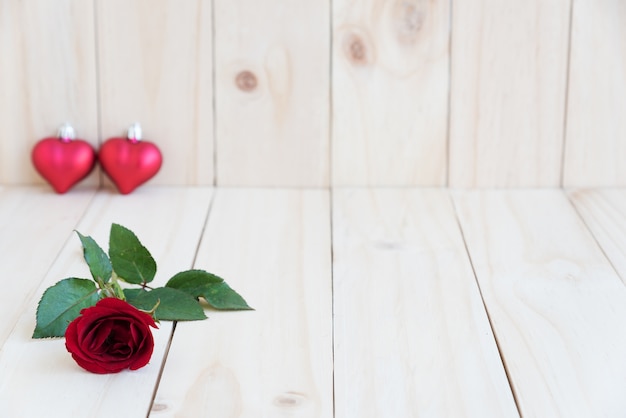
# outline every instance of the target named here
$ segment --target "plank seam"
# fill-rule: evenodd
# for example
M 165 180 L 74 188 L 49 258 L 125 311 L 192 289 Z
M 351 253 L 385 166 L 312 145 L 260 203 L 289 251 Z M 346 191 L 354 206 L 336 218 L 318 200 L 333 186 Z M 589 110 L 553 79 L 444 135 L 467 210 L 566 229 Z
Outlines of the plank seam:
M 565 172 L 567 137 L 568 116 L 569 106 L 569 92 L 570 84 L 571 62 L 572 41 L 573 23 L 573 12 L 574 4 L 573 0 L 570 0 L 569 21 L 569 26 L 566 63 L 565 85 L 564 104 L 563 124 L 561 157 L 560 184 L 561 188 L 564 188 Z
M 171 333 L 165 348 L 159 371 L 157 375 L 152 395 L 148 407 L 146 418 L 150 418 L 150 417 L 158 391 L 164 370 L 175 333 L 177 325 L 177 321 L 173 321 Z M 195 267 L 199 251 L 202 241 L 214 203 L 216 194 L 216 190 L 213 188 L 211 198 L 207 207 L 206 213 L 195 250 L 191 265 L 192 268 Z
M 215 0 L 210 1 L 211 13 L 211 29 L 212 33 L 211 40 L 212 72 L 211 74 L 212 92 L 212 116 L 213 122 L 212 126 L 213 140 L 213 179 L 212 183 L 215 188 L 218 184 L 218 157 L 217 159 L 218 152 L 217 129 L 216 95 L 217 91 L 216 90 L 216 36 L 215 13 Z M 195 264 L 195 257 L 194 262 Z
M 486 314 L 490 329 L 491 329 L 496 346 L 513 398 L 519 416 L 522 417 L 521 408 L 519 400 L 510 374 L 509 369 L 501 348 L 499 340 L 490 315 L 489 310 L 486 304 L 480 284 L 478 280 L 476 270 L 469 249 L 463 228 L 461 223 L 457 206 L 449 191 L 448 192 L 448 196 L 451 201 L 454 210 L 456 222 L 462 239 L 466 254 L 470 264 L 476 286 L 478 290 L 483 307 Z
M 450 136 L 451 126 L 451 108 L 452 92 L 451 94 L 452 87 L 451 83 L 452 73 L 452 35 L 453 13 L 454 1 L 449 0 L 448 31 L 448 64 L 447 68 L 448 76 L 447 113 L 446 117 L 447 119 L 446 124 L 445 161 L 446 165 L 445 174 L 445 187 L 450 188 L 450 166 L 451 168 L 450 160 L 451 156 L 450 155 L 451 140 Z
M 336 415 L 335 370 L 335 300 L 334 268 L 334 224 L 333 220 L 334 208 L 334 191 L 331 187 L 329 191 L 330 231 L 330 257 L 331 267 L 330 271 L 331 287 L 331 338 L 332 348 L 331 352 L 332 374 L 332 386 L 331 390 L 332 394 L 332 407 L 333 417 L 337 416 Z
M 330 189 L 334 184 L 334 174 L 333 170 L 334 164 L 333 158 L 334 158 L 333 150 L 334 142 L 333 132 L 334 126 L 334 110 L 333 106 L 334 102 L 333 87 L 334 61 L 333 57 L 334 53 L 334 32 L 333 27 L 334 23 L 333 14 L 333 0 L 329 0 L 329 60 L 329 106 L 328 115 L 329 119 L 328 128 L 328 184 Z
M 41 295 L 37 293 L 43 282 L 50 272 L 52 268 L 58 260 L 60 255 L 69 242 L 72 238 L 74 234 L 70 233 L 65 240 L 60 246 L 53 259 L 46 270 L 41 276 L 40 280 L 33 288 L 33 293 L 28 297 L 29 303 L 25 306 L 30 306 L 33 304 L 37 305 Z M 82 213 L 75 223 L 73 228 L 77 228 L 82 222 L 92 205 L 96 195 L 98 194 L 98 191 L 93 191 L 90 199 Z M 18 319 L 12 326 L 7 334 L 8 337 L 13 334 L 20 321 Z M 0 353 L 4 347 L 0 344 Z M 74 229 L 73 232 L 77 229 Z
M 101 86 L 100 57 L 100 42 L 98 10 L 98 0 L 93 0 L 92 4 L 93 10 L 94 40 L 94 59 L 95 63 L 96 93 L 96 118 L 97 140 L 98 146 L 101 146 L 103 141 L 102 122 L 102 101 Z M 104 175 L 103 170 L 98 170 L 98 188 L 104 188 Z
M 334 102 L 333 87 L 334 61 L 334 0 L 329 0 L 328 4 L 329 20 L 329 112 L 328 135 L 329 144 L 328 151 L 329 158 L 328 165 L 328 184 L 329 206 L 330 240 L 330 258 L 331 302 L 331 365 L 332 378 L 331 385 L 332 407 L 332 416 L 336 418 L 335 367 L 335 317 L 334 254 L 334 224 L 333 220 L 334 208 L 334 171 L 333 150 L 334 138 L 333 134 L 334 130 L 334 110 L 333 106 Z
M 564 190 L 562 190 L 567 200 L 574 210 L 577 216 L 581 221 L 587 231 L 588 231 L 596 245 L 599 249 L 604 257 L 606 259 L 613 270 L 622 281 L 623 283 L 625 278 L 620 274 L 620 272 L 614 264 L 612 260 L 606 252 L 604 248 L 594 233 L 592 228 L 591 228 L 575 203 L 571 197 L 569 193 Z

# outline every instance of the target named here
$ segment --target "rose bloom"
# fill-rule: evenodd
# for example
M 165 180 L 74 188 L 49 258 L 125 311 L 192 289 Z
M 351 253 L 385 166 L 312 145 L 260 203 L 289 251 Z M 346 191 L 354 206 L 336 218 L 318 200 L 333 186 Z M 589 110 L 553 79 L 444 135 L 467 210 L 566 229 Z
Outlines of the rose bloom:
M 145 366 L 150 360 L 154 346 L 154 342 L 150 327 L 157 327 L 151 315 L 137 309 L 123 300 L 108 297 L 101 300 L 94 306 L 81 310 L 81 315 L 69 324 L 65 334 L 66 342 L 66 347 L 78 365 L 90 372 L 102 374 L 119 372 L 127 368 L 135 370 Z

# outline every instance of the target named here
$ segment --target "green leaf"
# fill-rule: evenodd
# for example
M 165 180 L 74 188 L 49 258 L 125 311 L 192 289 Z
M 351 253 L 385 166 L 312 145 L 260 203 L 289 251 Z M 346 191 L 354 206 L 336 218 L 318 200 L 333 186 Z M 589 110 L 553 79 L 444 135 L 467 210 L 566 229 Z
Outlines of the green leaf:
M 96 286 L 94 282 L 87 279 L 71 278 L 67 278 L 50 287 L 44 292 L 37 308 L 36 321 L 36 326 L 32 338 L 63 337 L 69 323 L 79 316 L 81 309 L 94 306 L 99 299 Z
M 126 288 L 122 290 L 127 302 L 131 303 L 130 301 L 134 300 L 136 298 L 140 295 L 147 292 L 145 289 L 141 288 Z
M 189 270 L 178 273 L 169 280 L 165 287 L 178 289 L 187 293 L 194 298 L 202 297 L 212 306 L 216 309 L 223 310 L 253 310 L 242 297 L 235 291 L 220 277 L 202 270 Z
M 171 288 L 161 287 L 143 293 L 139 292 L 132 295 L 133 297 L 126 301 L 140 310 L 151 311 L 158 302 L 159 304 L 154 314 L 157 320 L 182 321 L 201 320 L 206 318 L 204 311 L 198 301 L 183 291 Z
M 110 280 L 112 273 L 112 268 L 111 263 L 107 255 L 95 241 L 94 239 L 89 236 L 83 236 L 80 232 L 76 231 L 81 241 L 83 248 L 83 252 L 84 258 L 90 269 L 91 274 L 97 283 L 100 279 L 104 284 Z
M 133 232 L 123 226 L 116 224 L 112 224 L 110 233 L 109 246 L 109 254 L 113 269 L 119 278 L 129 283 L 136 284 L 144 284 L 152 281 L 156 273 L 156 263 L 147 249 L 141 243 Z

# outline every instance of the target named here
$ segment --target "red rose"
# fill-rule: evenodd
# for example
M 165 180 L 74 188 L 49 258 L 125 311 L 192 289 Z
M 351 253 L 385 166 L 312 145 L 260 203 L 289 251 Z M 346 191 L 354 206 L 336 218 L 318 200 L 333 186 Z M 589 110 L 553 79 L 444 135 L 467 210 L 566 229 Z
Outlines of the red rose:
M 81 310 L 81 315 L 69 324 L 65 334 L 67 349 L 78 364 L 88 371 L 101 374 L 110 373 L 116 373 L 128 368 L 135 370 L 145 366 L 150 360 L 155 343 L 149 326 L 156 327 L 154 319 L 148 314 L 137 309 L 126 302 L 116 298 L 106 298 L 99 301 L 95 306 Z

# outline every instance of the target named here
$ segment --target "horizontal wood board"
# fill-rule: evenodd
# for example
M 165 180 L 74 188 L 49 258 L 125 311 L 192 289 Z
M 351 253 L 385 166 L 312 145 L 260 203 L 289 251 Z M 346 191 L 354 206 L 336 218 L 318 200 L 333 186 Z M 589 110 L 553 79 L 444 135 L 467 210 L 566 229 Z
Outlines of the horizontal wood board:
M 592 232 L 602 249 L 626 285 L 626 191 L 622 189 L 605 189 L 601 190 L 581 189 L 569 191 L 569 197 L 587 226 Z
M 166 365 L 150 416 L 155 418 L 165 416 L 212 417 L 271 417 L 288 416 L 329 418 L 333 416 L 331 270 L 329 193 L 325 191 L 220 189 L 217 193 L 194 267 L 208 270 L 222 277 L 235 289 L 243 295 L 255 310 L 239 312 L 208 312 L 210 319 L 204 322 L 178 323 Z
M 12 187 L 0 188 L 0 264 L 2 271 L 0 298 L 0 349 L 19 319 L 22 312 L 30 307 L 36 290 L 66 242 L 73 235 L 72 231 L 86 211 L 95 194 L 93 190 L 76 190 L 63 197 L 40 185 L 32 187 Z
M 626 314 L 626 289 L 563 192 L 556 190 L 530 191 L 472 191 L 455 193 L 455 202 L 468 248 L 485 303 L 515 392 L 522 416 L 535 417 L 560 416 L 574 417 L 621 416 L 626 408 L 626 399 L 622 396 L 626 381 L 626 330 L 623 325 Z
M 337 418 L 442 416 L 491 417 L 517 417 L 518 413 L 472 271 L 449 195 L 444 191 L 347 189 L 334 191 L 333 197 L 333 266 L 335 329 L 335 405 Z
M 626 333 L 621 325 L 626 314 L 622 243 L 626 208 L 626 191 L 618 189 L 582 190 L 453 191 L 454 211 L 447 190 L 419 189 L 334 189 L 332 197 L 324 190 L 265 189 L 218 189 L 213 206 L 211 188 L 144 187 L 129 196 L 120 196 L 110 189 L 95 192 L 80 188 L 60 197 L 44 187 L 0 187 L 0 260 L 10 279 L 24 274 L 25 280 L 4 279 L 1 305 L 5 338 L 0 345 L 0 416 L 17 417 L 46 416 L 158 417 L 173 416 L 237 416 L 376 417 L 389 413 L 399 416 L 518 416 L 516 402 L 523 416 L 619 417 L 626 408 L 622 394 L 626 381 Z M 208 309 L 209 321 L 178 324 L 160 383 L 159 373 L 171 336 L 171 324 L 164 322 L 155 334 L 157 348 L 150 364 L 139 371 L 103 376 L 86 373 L 73 362 L 61 340 L 31 340 L 37 300 L 46 287 L 67 276 L 89 277 L 74 229 L 93 236 L 106 249 L 110 222 L 118 222 L 134 230 L 160 263 L 156 283 L 162 283 L 176 272 L 195 266 L 221 275 L 257 309 L 247 312 L 218 312 Z
M 31 336 L 35 325 L 35 313 L 38 299 L 45 289 L 65 277 L 89 277 L 89 271 L 82 258 L 82 251 L 78 237 L 66 242 L 54 264 L 45 276 L 32 298 L 27 301 L 16 325 L 0 351 L 0 416 L 29 418 L 39 416 L 78 417 L 141 417 L 147 414 L 165 350 L 169 342 L 172 326 L 170 322 L 161 322 L 160 329 L 154 332 L 155 350 L 149 365 L 135 372 L 126 371 L 111 375 L 98 375 L 89 373 L 77 366 L 65 349 L 64 339 L 32 340 Z M 76 229 L 92 237 L 106 249 L 111 222 L 119 223 L 133 230 L 157 261 L 158 269 L 154 285 L 162 284 L 176 272 L 190 268 L 207 214 L 212 192 L 211 188 L 185 189 L 150 188 L 131 196 L 121 196 L 111 192 L 103 192 L 97 195 L 84 218 L 77 224 Z M 59 243 L 48 241 L 57 252 Z

